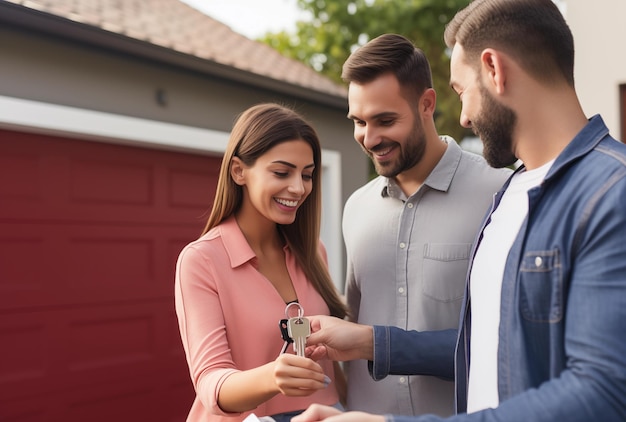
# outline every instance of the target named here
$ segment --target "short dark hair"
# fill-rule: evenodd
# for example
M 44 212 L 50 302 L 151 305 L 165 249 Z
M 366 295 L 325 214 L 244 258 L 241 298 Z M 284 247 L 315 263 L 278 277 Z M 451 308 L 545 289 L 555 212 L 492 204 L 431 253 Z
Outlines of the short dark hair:
M 367 83 L 386 73 L 394 74 L 409 100 L 419 98 L 424 91 L 433 86 L 430 65 L 423 51 L 415 46 L 412 42 L 403 36 L 396 34 L 383 34 L 373 39 L 352 53 L 343 65 L 342 78 L 347 83 L 353 82 L 361 84 Z
M 446 45 L 451 48 L 457 43 L 463 47 L 468 63 L 478 66 L 480 53 L 486 48 L 498 49 L 510 55 L 532 76 L 539 81 L 550 83 L 563 78 L 570 86 L 574 87 L 574 43 L 572 34 L 561 12 L 552 0 L 474 0 L 468 6 L 457 13 L 447 26 L 444 35 Z

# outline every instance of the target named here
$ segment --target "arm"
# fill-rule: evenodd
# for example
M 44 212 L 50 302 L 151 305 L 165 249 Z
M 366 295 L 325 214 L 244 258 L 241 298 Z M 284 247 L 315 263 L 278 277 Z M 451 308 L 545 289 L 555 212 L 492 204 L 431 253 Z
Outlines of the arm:
M 219 292 L 226 293 L 224 285 L 218 286 L 216 270 L 205 252 L 192 247 L 186 249 L 181 253 L 177 267 L 175 291 L 175 301 L 181 336 L 196 394 L 203 404 L 211 413 L 221 415 L 251 410 L 279 393 L 295 396 L 309 395 L 325 386 L 324 382 L 325 378 L 321 367 L 311 360 L 293 355 L 282 355 L 274 361 L 264 363 L 245 371 L 239 369 L 231 354 L 231 348 L 226 332 L 225 308 L 221 307 L 223 299 Z M 229 321 L 230 326 L 236 326 L 237 321 Z
M 219 391 L 218 401 L 220 408 L 231 413 L 248 411 L 254 409 L 260 404 L 270 399 L 279 393 L 289 396 L 308 396 L 318 390 L 326 387 L 324 373 L 320 366 L 312 360 L 291 354 L 282 354 L 274 361 L 260 367 L 244 371 L 235 372 L 226 378 Z
M 346 303 L 348 307 L 349 311 L 349 319 L 354 322 L 358 322 L 361 298 L 361 294 L 360 289 L 353 272 L 352 263 L 350 259 L 348 259 L 347 266 L 347 272 L 345 286 L 345 295 Z
M 310 317 L 312 333 L 308 340 L 307 354 L 314 359 L 326 358 L 342 361 L 361 359 L 369 360 L 373 379 L 381 379 L 391 374 L 422 375 L 432 375 L 453 380 L 453 365 L 457 330 L 447 330 L 427 332 L 407 331 L 394 327 L 371 326 L 354 323 L 327 316 Z
M 372 378 L 376 380 L 382 379 L 389 375 L 429 375 L 454 380 L 454 356 L 457 338 L 457 330 L 425 331 L 427 332 L 409 331 L 394 327 L 373 326 L 374 342 L 374 357 L 370 361 L 368 365 Z

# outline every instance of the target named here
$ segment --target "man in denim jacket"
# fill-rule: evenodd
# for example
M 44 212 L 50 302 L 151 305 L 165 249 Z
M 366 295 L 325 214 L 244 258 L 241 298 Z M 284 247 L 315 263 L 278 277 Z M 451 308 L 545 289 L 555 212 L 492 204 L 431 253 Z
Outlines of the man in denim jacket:
M 475 243 L 458 334 L 456 330 L 432 332 L 410 332 L 391 327 L 357 325 L 331 318 L 310 318 L 314 332 L 309 339 L 311 357 L 326 356 L 335 360 L 368 359 L 371 375 L 377 380 L 389 374 L 427 374 L 456 379 L 457 413 L 445 421 L 501 421 L 512 422 L 626 421 L 626 338 L 622 337 L 626 314 L 626 146 L 612 138 L 600 116 L 587 119 L 575 93 L 573 77 L 574 50 L 571 32 L 552 0 L 476 0 L 456 16 L 446 29 L 445 40 L 451 51 L 451 86 L 462 99 L 461 124 L 481 136 L 487 161 L 496 168 L 520 160 L 524 162 L 496 196 Z M 378 416 L 354 412 L 339 414 L 337 410 L 314 405 L 293 422 L 326 420 L 338 421 L 412 421 L 427 422 L 444 420 L 435 416 L 408 417 Z

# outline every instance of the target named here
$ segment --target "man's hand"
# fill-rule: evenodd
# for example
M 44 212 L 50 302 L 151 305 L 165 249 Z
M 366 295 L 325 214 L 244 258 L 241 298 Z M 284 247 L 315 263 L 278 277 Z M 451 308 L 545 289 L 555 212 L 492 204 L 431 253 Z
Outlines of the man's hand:
M 332 422 L 384 422 L 384 416 L 373 415 L 361 412 L 351 412 L 343 413 L 339 410 L 333 407 L 316 404 L 312 404 L 306 411 L 299 415 L 292 418 L 292 422 L 317 422 L 321 421 Z
M 311 334 L 307 340 L 306 356 L 308 356 L 315 360 L 323 359 L 325 358 L 337 361 L 346 361 L 360 359 L 373 360 L 373 327 L 371 326 L 353 323 L 334 317 L 321 315 L 308 317 L 311 324 Z

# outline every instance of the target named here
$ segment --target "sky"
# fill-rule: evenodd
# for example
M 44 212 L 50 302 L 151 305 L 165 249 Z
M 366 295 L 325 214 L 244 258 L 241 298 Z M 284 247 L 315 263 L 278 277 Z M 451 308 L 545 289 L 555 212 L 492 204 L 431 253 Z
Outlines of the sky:
M 276 32 L 283 30 L 294 31 L 296 21 L 305 19 L 306 15 L 297 7 L 297 0 L 181 0 L 217 20 L 227 25 L 232 29 L 252 39 L 258 38 L 269 31 Z

